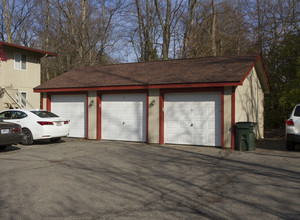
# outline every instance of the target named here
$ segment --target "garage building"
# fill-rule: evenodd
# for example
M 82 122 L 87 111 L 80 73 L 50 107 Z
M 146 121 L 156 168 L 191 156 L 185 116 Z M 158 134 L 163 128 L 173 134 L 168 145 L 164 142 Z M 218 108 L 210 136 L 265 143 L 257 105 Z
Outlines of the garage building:
M 176 144 L 214 146 L 225 148 L 234 148 L 234 123 L 242 121 L 256 122 L 256 138 L 263 138 L 264 132 L 264 94 L 269 92 L 269 86 L 267 77 L 261 57 L 256 55 L 236 55 L 230 56 L 210 57 L 150 62 L 118 64 L 101 66 L 85 67 L 78 67 L 55 78 L 35 88 L 34 91 L 42 93 L 42 108 L 49 110 L 70 120 L 71 131 L 69 136 L 91 139 L 132 141 L 165 144 Z

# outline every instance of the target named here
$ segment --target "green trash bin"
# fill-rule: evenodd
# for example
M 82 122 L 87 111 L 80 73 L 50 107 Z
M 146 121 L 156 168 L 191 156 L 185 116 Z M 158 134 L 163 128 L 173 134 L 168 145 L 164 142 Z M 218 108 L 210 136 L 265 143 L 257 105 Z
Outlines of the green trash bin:
M 250 122 L 239 122 L 235 124 L 235 149 L 241 151 L 251 151 L 255 150 L 255 127 L 256 123 Z

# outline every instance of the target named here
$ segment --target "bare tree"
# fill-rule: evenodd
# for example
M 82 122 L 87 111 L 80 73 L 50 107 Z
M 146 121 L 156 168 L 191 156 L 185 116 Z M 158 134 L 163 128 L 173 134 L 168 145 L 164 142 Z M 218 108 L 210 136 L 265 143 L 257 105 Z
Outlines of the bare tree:
M 84 47 L 85 43 L 85 39 L 86 23 L 86 12 L 87 0 L 81 0 L 81 29 L 79 34 L 80 38 L 79 45 L 79 60 L 83 60 Z
M 49 48 L 49 43 L 50 27 L 50 4 L 49 0 L 46 0 L 46 22 L 45 20 L 46 26 L 46 31 L 45 29 L 46 34 L 45 38 L 45 42 L 44 46 L 45 45 L 44 49 L 47 51 Z
M 103 64 L 114 61 L 116 57 L 116 51 L 126 51 L 129 57 L 131 52 L 136 55 L 138 61 L 152 61 L 158 58 L 157 53 L 161 53 L 161 58 L 166 60 L 172 55 L 180 57 L 190 57 L 209 56 L 257 52 L 266 53 L 285 36 L 300 29 L 300 0 L 222 0 L 218 1 L 212 0 L 164 0 L 29 0 L 1 0 L 0 5 L 0 10 L 2 17 L 0 24 L 0 38 L 5 41 L 52 51 L 58 54 L 57 58 L 46 59 L 42 61 L 43 80 L 47 80 L 77 66 L 86 66 Z M 121 46 L 131 44 L 133 49 Z
M 5 33 L 2 33 L 3 39 L 6 34 L 7 41 L 11 43 L 21 43 L 28 46 L 28 45 L 33 43 L 32 38 L 32 32 L 29 30 L 33 23 L 32 21 L 33 17 L 33 11 L 36 6 L 36 0 L 26 0 L 22 1 L 18 0 L 12 0 L 8 1 L 6 0 L 2 0 L 3 7 L 4 13 L 5 29 Z
M 167 1 L 166 5 L 161 5 L 161 1 L 155 0 L 155 3 L 156 9 L 160 23 L 162 30 L 163 41 L 162 48 L 162 55 L 164 60 L 168 59 L 170 43 L 171 35 L 171 27 L 172 25 L 176 25 L 179 19 L 178 13 L 181 7 L 183 0 L 179 1 L 179 2 L 176 0 L 174 7 L 172 11 L 172 2 L 171 0 L 167 0 Z M 165 18 L 163 18 L 163 8 L 165 8 Z
M 6 32 L 7 38 L 7 40 L 10 44 L 12 41 L 12 35 L 11 30 L 12 22 L 12 18 L 11 13 L 8 12 L 8 6 L 6 0 L 3 0 L 4 11 L 5 21 Z
M 171 17 L 171 0 L 167 0 L 167 6 L 166 11 L 165 20 L 163 21 L 162 13 L 158 3 L 158 0 L 155 0 L 155 4 L 157 12 L 163 33 L 163 40 L 162 51 L 163 59 L 166 60 L 168 59 L 169 49 L 171 35 L 170 30 L 171 23 L 170 25 Z
M 212 21 L 211 34 L 211 38 L 212 44 L 211 42 L 212 48 L 212 55 L 215 56 L 217 55 L 216 40 L 216 17 L 217 15 L 215 2 L 216 1 L 212 0 L 211 5 L 212 3 Z
M 34 32 L 38 37 L 38 43 L 43 48 L 47 47 L 50 51 L 54 51 L 58 54 L 57 58 L 46 59 L 42 61 L 42 80 L 47 80 L 73 68 L 77 66 L 87 66 L 107 63 L 113 61 L 110 57 L 110 50 L 119 39 L 118 37 L 115 37 L 117 24 L 117 16 L 123 7 L 125 0 L 118 0 L 110 1 L 100 0 L 96 1 L 80 0 L 45 0 L 39 6 L 40 15 L 36 17 L 37 27 Z
M 138 22 L 138 30 L 140 45 L 140 61 L 149 61 L 156 60 L 157 58 L 157 52 L 154 46 L 155 36 L 155 30 L 156 28 L 154 19 L 156 18 L 155 11 L 154 1 L 152 0 L 144 0 L 143 4 L 141 4 L 139 0 L 135 0 Z M 145 5 L 145 9 L 144 14 L 141 5 Z
M 185 29 L 183 41 L 183 47 L 182 56 L 183 58 L 187 58 L 188 56 L 189 51 L 188 51 L 191 35 L 192 29 L 194 22 L 195 16 L 195 12 L 197 1 L 198 0 L 189 0 L 188 3 L 188 7 L 187 18 L 185 24 Z

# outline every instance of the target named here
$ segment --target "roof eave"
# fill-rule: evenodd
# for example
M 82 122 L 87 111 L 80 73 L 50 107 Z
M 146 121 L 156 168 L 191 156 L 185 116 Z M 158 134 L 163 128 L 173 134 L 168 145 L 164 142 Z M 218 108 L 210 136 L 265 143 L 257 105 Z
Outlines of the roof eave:
M 216 83 L 199 83 L 177 84 L 168 84 L 146 85 L 133 85 L 113 86 L 91 87 L 87 87 L 65 88 L 37 88 L 39 87 L 34 88 L 34 92 L 82 92 L 94 90 L 98 91 L 117 90 L 131 90 L 152 89 L 174 89 L 179 88 L 177 89 L 184 88 L 207 88 L 231 86 L 236 86 L 240 85 L 240 82 L 218 82 Z
M 269 94 L 270 92 L 270 87 L 267 76 L 266 71 L 264 67 L 263 62 L 261 56 L 262 55 L 258 55 L 255 61 L 249 69 L 247 73 L 245 74 L 244 78 L 240 81 L 240 85 L 242 85 L 244 81 L 250 73 L 253 68 L 255 68 L 258 77 L 262 87 L 265 94 Z
M 49 56 L 57 56 L 57 54 L 55 53 L 50 52 L 37 49 L 27 47 L 14 44 L 5 42 L 0 42 L 1 47 L 3 45 L 8 47 L 12 47 L 20 49 L 29 51 L 37 53 L 42 55 L 43 56 L 47 55 L 47 56 L 51 57 Z
M 259 55 L 258 58 L 257 62 L 255 64 L 255 68 L 261 84 L 263 88 L 265 94 L 270 94 L 270 86 L 267 75 L 266 71 L 264 67 L 261 55 Z

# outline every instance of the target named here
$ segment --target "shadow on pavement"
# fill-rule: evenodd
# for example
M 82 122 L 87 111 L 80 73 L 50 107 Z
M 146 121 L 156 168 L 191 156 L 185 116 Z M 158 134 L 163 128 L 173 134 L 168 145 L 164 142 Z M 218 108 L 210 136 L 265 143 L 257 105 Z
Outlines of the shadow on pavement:
M 34 144 L 43 145 L 56 144 L 58 143 L 53 143 L 49 140 L 36 140 L 35 142 L 34 140 L 33 146 Z M 58 142 L 59 143 L 64 143 L 65 142 L 63 139 Z
M 9 146 L 4 149 L 0 150 L 0 154 L 2 152 L 6 152 L 20 150 L 20 148 L 16 146 Z

